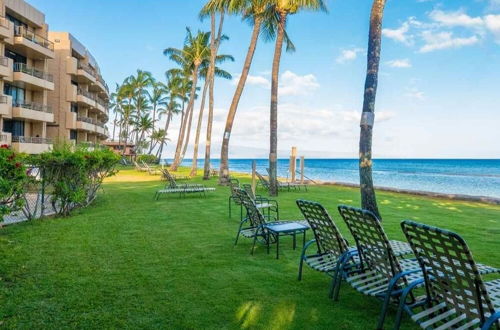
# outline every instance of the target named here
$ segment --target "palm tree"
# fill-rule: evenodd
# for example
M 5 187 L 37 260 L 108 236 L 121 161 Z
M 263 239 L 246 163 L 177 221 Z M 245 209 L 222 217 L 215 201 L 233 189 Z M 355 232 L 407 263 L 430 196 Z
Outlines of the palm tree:
M 137 148 L 138 146 L 141 151 L 143 148 L 147 143 L 144 139 L 145 135 L 151 131 L 154 127 L 154 123 L 149 113 L 144 113 L 146 114 L 143 114 L 139 117 L 135 118 L 134 122 L 136 134 L 140 134 L 140 136 L 137 143 Z
M 168 134 L 168 131 L 173 115 L 179 114 L 182 110 L 181 109 L 181 105 L 171 96 L 168 104 L 166 108 L 160 110 L 159 115 L 160 119 L 162 115 L 165 114 L 167 115 L 167 119 L 165 123 L 165 127 L 164 128 L 165 134 Z M 163 150 L 164 146 L 166 143 L 166 141 L 160 143 L 159 150 L 158 148 L 157 154 L 161 157 Z
M 184 118 L 184 122 L 181 126 L 181 132 L 172 166 L 172 170 L 176 170 L 181 161 L 181 149 L 183 144 L 186 128 L 186 123 L 192 115 L 197 85 L 200 66 L 203 62 L 210 54 L 210 50 L 208 46 L 208 42 L 210 38 L 210 33 L 206 32 L 198 31 L 196 35 L 193 35 L 190 29 L 186 27 L 187 35 L 183 49 L 169 48 L 165 49 L 163 53 L 175 62 L 185 68 L 188 68 L 191 74 L 191 80 L 192 84 L 191 89 L 188 106 Z
M 157 113 L 158 107 L 165 106 L 167 103 L 168 98 L 167 95 L 168 93 L 167 86 L 161 82 L 153 80 L 151 87 L 152 87 L 152 90 L 147 92 L 150 104 L 152 105 L 152 118 L 154 124 L 157 120 Z M 152 137 L 151 135 L 150 146 L 150 153 L 152 149 L 153 141 Z M 153 129 L 154 132 L 154 126 Z
M 217 53 L 221 42 L 224 19 L 224 10 L 219 10 L 219 23 L 216 36 L 216 11 L 212 11 L 210 14 L 211 23 L 210 56 L 210 61 L 207 78 L 208 78 L 209 90 L 209 108 L 205 149 L 205 153 L 204 172 L 203 179 L 210 179 L 210 166 L 211 138 L 213 122 L 214 98 L 214 80 Z M 203 15 L 203 9 L 201 14 Z
M 132 104 L 130 103 L 125 103 L 122 107 L 122 118 L 120 134 L 121 134 L 120 138 L 124 141 L 124 145 L 122 149 L 122 155 L 124 155 L 126 148 L 127 143 L 128 145 L 128 139 L 130 131 L 130 126 L 134 124 L 133 119 L 135 110 L 134 109 Z
M 119 84 L 116 84 L 115 92 L 111 93 L 110 95 L 109 104 L 109 108 L 115 115 L 113 122 L 112 140 L 114 140 L 115 135 L 116 127 L 117 126 L 119 121 L 119 117 L 121 114 L 120 101 L 118 95 L 120 87 Z
M 208 72 L 209 66 L 209 62 L 207 66 L 206 64 L 200 71 L 200 77 L 203 77 L 205 80 L 198 119 L 195 141 L 194 146 L 192 163 L 191 176 L 195 176 L 197 172 L 197 165 L 198 153 L 199 141 L 201 130 L 203 115 L 205 104 L 206 93 L 208 88 L 209 83 L 207 79 Z M 226 79 L 233 79 L 230 73 L 215 66 L 215 76 L 220 77 Z M 219 55 L 216 60 L 216 62 L 222 62 L 228 59 L 234 62 L 234 57 L 227 55 Z
M 140 70 L 138 68 L 136 76 L 133 75 L 127 78 L 127 82 L 133 90 L 134 94 L 134 98 L 136 99 L 136 105 L 139 105 L 136 107 L 137 117 L 141 117 L 143 109 L 139 106 L 142 104 L 137 103 L 137 98 L 143 97 L 146 92 L 146 89 L 151 86 L 153 82 L 153 78 L 151 73 L 146 71 Z M 136 131 L 135 139 L 135 143 L 138 144 L 138 131 Z
M 232 14 L 241 14 L 244 20 L 253 26 L 249 47 L 247 53 L 239 80 L 227 115 L 221 148 L 219 184 L 227 184 L 229 181 L 229 144 L 231 133 L 237 110 L 247 80 L 259 38 L 261 33 L 265 36 L 265 40 L 269 40 L 273 38 L 275 33 L 275 28 L 277 21 L 275 16 L 269 13 L 269 0 L 210 0 L 203 10 L 208 12 L 212 11 L 225 10 Z M 287 50 L 293 50 L 293 45 L 287 37 Z
M 270 195 L 275 197 L 278 193 L 277 176 L 277 135 L 278 113 L 278 81 L 280 64 L 283 42 L 285 38 L 285 31 L 288 15 L 294 14 L 303 9 L 320 10 L 326 11 L 326 7 L 323 0 L 271 0 L 271 7 L 273 11 L 278 18 L 277 32 L 275 46 L 275 50 L 273 60 L 271 78 L 271 93 L 270 116 L 270 152 L 269 156 L 270 184 Z
M 367 70 L 365 84 L 363 109 L 360 127 L 360 149 L 359 153 L 360 157 L 359 163 L 360 175 L 360 187 L 362 203 L 362 208 L 369 210 L 373 212 L 380 217 L 380 215 L 377 204 L 372 175 L 372 140 L 375 109 L 375 104 L 378 80 L 378 74 L 380 59 L 382 26 L 383 14 L 386 0 L 374 0 L 371 11 L 369 37 L 367 59 Z
M 160 145 L 160 146 L 164 144 L 169 140 L 167 136 L 167 132 L 163 129 L 159 129 L 156 131 L 152 132 L 151 136 L 151 140 L 154 142 L 151 148 L 150 153 L 159 143 Z M 155 156 L 159 158 L 159 154 L 161 157 L 160 149 L 159 147 Z

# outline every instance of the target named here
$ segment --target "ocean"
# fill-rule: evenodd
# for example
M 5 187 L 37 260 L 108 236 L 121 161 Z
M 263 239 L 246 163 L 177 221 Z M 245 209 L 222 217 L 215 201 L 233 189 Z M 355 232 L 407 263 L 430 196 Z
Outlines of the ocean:
M 373 166 L 373 179 L 376 186 L 428 192 L 500 198 L 500 159 L 488 160 L 476 159 L 376 159 Z M 359 184 L 358 159 L 305 159 L 305 176 L 313 180 L 342 182 Z M 230 164 L 230 170 L 251 173 L 252 159 L 231 159 Z M 289 163 L 288 159 L 279 159 L 278 164 L 278 176 L 286 178 L 290 176 L 288 172 Z M 265 159 L 257 159 L 257 170 L 265 175 L 269 162 Z M 219 160 L 212 160 L 212 168 L 219 168 Z M 191 160 L 184 160 L 183 166 L 191 166 Z M 199 163 L 199 168 L 203 167 L 203 159 Z

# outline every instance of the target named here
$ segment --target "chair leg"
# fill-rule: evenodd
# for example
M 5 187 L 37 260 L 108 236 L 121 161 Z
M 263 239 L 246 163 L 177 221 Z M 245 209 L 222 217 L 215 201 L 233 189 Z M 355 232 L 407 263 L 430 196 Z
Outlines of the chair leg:
M 405 303 L 408 296 L 412 291 L 414 287 L 423 282 L 421 281 L 416 281 L 414 282 L 409 284 L 409 286 L 404 289 L 401 295 L 395 322 L 394 327 L 395 330 L 399 330 L 401 322 L 402 322 L 403 313 L 405 309 Z

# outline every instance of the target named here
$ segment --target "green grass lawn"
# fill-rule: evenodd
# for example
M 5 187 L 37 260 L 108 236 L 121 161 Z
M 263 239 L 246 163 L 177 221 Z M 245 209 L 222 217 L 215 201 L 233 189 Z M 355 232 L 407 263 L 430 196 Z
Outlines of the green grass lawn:
M 300 249 L 292 250 L 290 237 L 282 239 L 281 259 L 276 260 L 274 253 L 267 255 L 262 245 L 250 256 L 251 240 L 241 238 L 238 246 L 232 247 L 240 217 L 236 211 L 230 220 L 227 209 L 228 187 L 217 187 L 215 179 L 205 183 L 217 188 L 216 193 L 209 193 L 207 199 L 193 196 L 182 199 L 172 196 L 153 201 L 153 193 L 162 185 L 158 178 L 124 169 L 104 185 L 104 191 L 90 208 L 78 210 L 72 217 L 41 220 L 0 228 L 0 328 L 185 328 L 192 329 L 253 328 L 280 329 L 285 328 L 374 329 L 380 308 L 380 302 L 373 298 L 365 297 L 343 284 L 339 302 L 328 300 L 329 277 L 306 268 L 302 282 L 296 281 Z M 458 202 L 380 192 L 378 197 L 386 231 L 390 239 L 404 239 L 399 224 L 402 219 L 411 219 L 455 231 L 465 238 L 478 261 L 500 268 L 500 207 L 476 203 Z M 287 192 L 279 195 L 280 210 L 283 220 L 301 218 L 294 200 L 301 198 L 322 202 L 329 211 L 347 239 L 351 237 L 336 211 L 337 204 L 359 205 L 359 193 L 356 189 L 331 186 L 311 187 L 309 192 Z M 391 328 L 395 313 L 392 309 L 385 326 Z M 406 319 L 403 329 L 418 328 Z

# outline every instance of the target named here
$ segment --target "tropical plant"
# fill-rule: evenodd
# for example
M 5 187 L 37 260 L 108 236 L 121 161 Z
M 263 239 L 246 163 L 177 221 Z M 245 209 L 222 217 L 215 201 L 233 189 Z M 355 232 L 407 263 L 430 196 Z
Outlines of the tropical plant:
M 151 73 L 146 71 L 141 70 L 137 69 L 136 75 L 132 75 L 127 78 L 126 82 L 129 86 L 129 87 L 133 92 L 133 96 L 135 103 L 135 109 L 137 117 L 141 117 L 143 111 L 148 110 L 141 107 L 147 103 L 143 102 L 146 91 L 153 83 L 153 78 Z M 138 142 L 139 132 L 136 130 L 135 141 L 136 145 Z
M 24 186 L 27 180 L 26 169 L 19 154 L 16 153 L 6 145 L 1 145 L 0 148 L 0 222 L 2 222 L 5 215 L 20 209 L 23 205 L 23 201 L 22 197 L 24 193 Z
M 194 146 L 193 153 L 191 175 L 192 176 L 196 175 L 197 171 L 198 150 L 202 124 L 203 116 L 205 105 L 206 94 L 210 84 L 208 77 L 210 70 L 211 64 L 209 61 L 205 61 L 200 70 L 200 77 L 205 79 L 199 113 Z M 225 79 L 232 79 L 232 75 L 228 72 L 216 66 L 214 70 L 214 76 L 219 77 Z M 229 55 L 217 55 L 215 60 L 217 65 L 228 60 L 234 61 L 233 57 Z M 213 118 L 213 108 L 211 114 L 209 111 L 209 122 L 207 125 L 207 134 L 211 129 Z M 225 40 L 228 38 L 222 35 L 220 35 L 221 40 Z
M 276 196 L 278 193 L 277 170 L 277 145 L 278 139 L 277 135 L 278 115 L 278 83 L 280 63 L 282 51 L 283 42 L 285 38 L 285 32 L 288 16 L 304 9 L 317 10 L 322 10 L 326 11 L 326 7 L 323 0 L 270 0 L 270 8 L 278 19 L 275 47 L 273 59 L 271 78 L 271 93 L 270 116 L 270 152 L 269 156 L 270 192 L 270 196 Z
M 208 12 L 224 10 L 231 14 L 238 14 L 253 27 L 249 46 L 240 77 L 228 112 L 224 130 L 221 149 L 219 181 L 220 185 L 229 183 L 229 145 L 231 133 L 237 110 L 246 83 L 260 35 L 263 34 L 266 41 L 274 38 L 276 29 L 277 19 L 270 9 L 270 0 L 210 0 L 203 9 L 204 12 Z M 294 47 L 285 32 L 285 39 L 287 43 L 287 50 L 292 51 Z
M 359 154 L 360 188 L 362 204 L 362 208 L 369 210 L 380 217 L 373 183 L 372 170 L 372 141 L 375 112 L 375 106 L 380 58 L 383 14 L 386 0 L 374 0 L 371 11 L 368 48 L 367 57 L 367 70 L 365 83 L 363 109 L 360 126 L 360 135 Z
M 164 83 L 157 81 L 153 80 L 151 87 L 152 87 L 151 91 L 147 92 L 150 103 L 152 107 L 152 120 L 155 124 L 157 120 L 157 111 L 161 111 L 161 107 L 165 106 L 168 101 L 168 91 L 167 87 Z M 153 140 L 151 136 L 150 145 L 150 153 L 153 147 Z M 154 126 L 153 131 L 154 133 Z
M 207 59 L 210 54 L 210 48 L 207 46 L 210 38 L 210 33 L 199 31 L 194 35 L 189 28 L 186 28 L 187 34 L 184 46 L 182 49 L 172 48 L 166 48 L 163 53 L 173 61 L 181 66 L 184 72 L 189 72 L 191 76 L 191 81 L 192 83 L 189 100 L 187 108 L 181 128 L 181 133 L 178 141 L 175 153 L 174 161 L 171 169 L 176 170 L 181 161 L 181 154 L 188 121 L 190 122 L 192 118 L 192 110 L 193 110 L 199 73 L 199 69 L 204 60 Z

